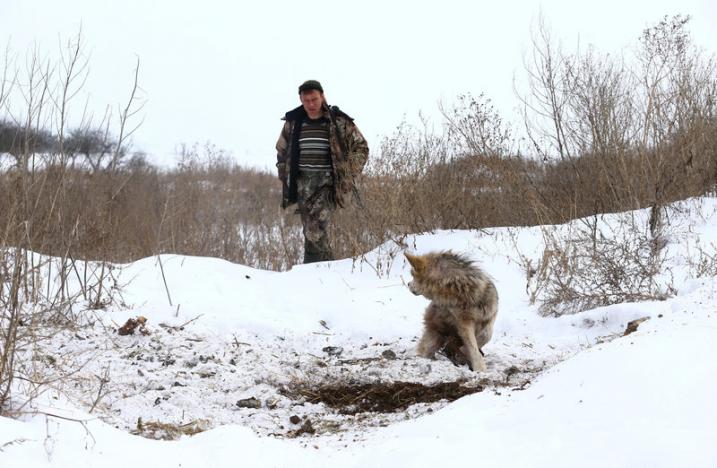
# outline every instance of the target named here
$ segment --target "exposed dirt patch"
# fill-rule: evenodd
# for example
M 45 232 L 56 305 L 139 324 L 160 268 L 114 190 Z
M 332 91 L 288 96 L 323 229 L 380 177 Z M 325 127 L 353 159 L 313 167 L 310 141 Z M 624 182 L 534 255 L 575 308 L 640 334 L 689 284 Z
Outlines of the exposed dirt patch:
M 626 336 L 637 331 L 638 328 L 640 324 L 649 319 L 649 317 L 643 317 L 638 319 L 628 322 L 626 329 L 623 334 L 623 336 Z
M 333 385 L 312 386 L 302 385 L 285 388 L 280 391 L 283 395 L 296 400 L 302 399 L 310 403 L 322 403 L 334 409 L 340 414 L 354 414 L 366 412 L 391 413 L 404 410 L 410 406 L 419 403 L 431 403 L 444 400 L 450 402 L 467 395 L 483 391 L 484 387 L 480 385 L 465 385 L 460 382 L 444 382 L 428 385 L 418 383 L 397 381 L 388 383 Z

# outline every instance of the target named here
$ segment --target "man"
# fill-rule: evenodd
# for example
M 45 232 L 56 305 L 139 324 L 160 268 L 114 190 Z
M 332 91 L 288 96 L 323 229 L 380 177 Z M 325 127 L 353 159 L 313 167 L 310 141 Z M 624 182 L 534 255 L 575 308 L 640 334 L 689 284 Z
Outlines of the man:
M 369 152 L 367 142 L 351 118 L 334 106 L 328 107 L 321 83 L 315 80 L 308 80 L 299 87 L 300 106 L 286 113 L 284 117 L 285 122 L 276 146 L 278 175 L 284 186 L 282 205 L 283 209 L 296 203 L 302 222 L 305 241 L 304 263 L 333 260 L 327 230 L 331 215 L 336 206 L 343 207 L 349 192 L 355 192 L 355 178 L 359 176 L 367 160 Z

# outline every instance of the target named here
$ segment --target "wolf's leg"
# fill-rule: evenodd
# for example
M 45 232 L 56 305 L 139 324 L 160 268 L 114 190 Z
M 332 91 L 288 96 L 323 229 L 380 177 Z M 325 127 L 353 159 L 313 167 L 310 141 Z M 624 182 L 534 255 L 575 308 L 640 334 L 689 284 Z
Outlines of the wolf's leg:
M 475 333 L 475 324 L 470 321 L 460 322 L 457 328 L 458 333 L 463 341 L 467 355 L 473 371 L 482 372 L 486 370 L 486 366 L 477 344 Z
M 492 320 L 491 320 L 484 326 L 479 329 L 476 334 L 476 340 L 478 349 L 482 349 L 484 345 L 488 343 L 492 337 L 493 331 L 493 327 L 495 320 L 495 315 Z
M 426 326 L 423 334 L 417 346 L 417 354 L 422 357 L 434 359 L 436 353 L 442 346 L 445 340 L 445 338 L 430 327 Z
M 443 347 L 443 352 L 454 365 L 459 366 L 467 364 L 466 353 L 464 348 L 462 339 L 455 334 L 448 336 Z

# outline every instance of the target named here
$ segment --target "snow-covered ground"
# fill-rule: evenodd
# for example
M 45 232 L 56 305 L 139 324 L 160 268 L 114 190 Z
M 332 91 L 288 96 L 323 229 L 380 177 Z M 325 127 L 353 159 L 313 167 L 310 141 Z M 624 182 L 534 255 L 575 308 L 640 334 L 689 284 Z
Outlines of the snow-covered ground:
M 396 246 L 385 245 L 361 259 L 297 266 L 285 273 L 262 271 L 216 259 L 165 255 L 122 266 L 118 275 L 124 305 L 85 314 L 88 324 L 63 331 L 37 344 L 34 363 L 45 376 L 63 376 L 14 419 L 0 418 L 0 467 L 150 466 L 154 467 L 271 466 L 434 466 L 457 462 L 483 466 L 717 467 L 717 407 L 713 396 L 717 387 L 717 280 L 710 276 L 696 277 L 717 242 L 717 204 L 713 198 L 677 204 L 671 209 L 665 281 L 675 293 L 667 300 L 613 305 L 558 318 L 538 316 L 539 286 L 526 278 L 526 258 L 536 266 L 544 252 L 544 230 L 538 228 L 443 232 L 412 237 L 409 249 L 415 252 L 450 249 L 470 255 L 494 278 L 501 300 L 493 340 L 484 348 L 488 371 L 480 374 L 452 364 L 445 356 L 433 361 L 414 356 L 426 300 L 407 291 L 410 270 Z M 363 385 L 420 384 L 428 386 L 453 381 L 476 392 L 459 399 L 420 402 L 395 412 L 358 412 L 352 407 L 335 408 L 310 397 L 322 385 L 356 389 Z M 117 335 L 127 318 L 146 317 L 146 334 Z M 636 332 L 622 336 L 629 321 L 646 317 Z M 603 217 L 601 226 L 616 225 L 617 215 Z M 646 213 L 636 213 L 634 218 L 642 224 Z M 19 381 L 17 392 L 32 390 Z

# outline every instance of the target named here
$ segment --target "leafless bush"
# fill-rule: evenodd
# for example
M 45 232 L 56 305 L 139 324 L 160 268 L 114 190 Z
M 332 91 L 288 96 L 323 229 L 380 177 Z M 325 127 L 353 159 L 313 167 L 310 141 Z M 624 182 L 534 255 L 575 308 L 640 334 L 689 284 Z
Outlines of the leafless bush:
M 578 312 L 616 303 L 666 299 L 672 292 L 671 286 L 663 281 L 665 259 L 664 244 L 652 237 L 647 227 L 641 227 L 627 214 L 621 216 L 616 226 L 597 224 L 574 222 L 569 231 L 561 234 L 556 230 L 549 233 L 546 249 L 549 255 L 544 256 L 545 281 L 540 309 L 541 314 L 556 316 Z
M 160 232 L 158 233 L 159 251 L 219 257 L 235 262 L 262 268 L 278 270 L 286 269 L 298 261 L 301 232 L 296 219 L 280 210 L 281 187 L 275 175 L 256 170 L 242 168 L 233 163 L 225 152 L 208 143 L 183 148 L 177 169 L 164 173 L 160 192 L 164 194 Z
M 81 191 L 87 186 L 72 169 L 70 153 L 65 144 L 67 123 L 73 118 L 73 102 L 83 84 L 88 69 L 79 34 L 65 45 L 57 62 L 41 59 L 37 50 L 26 58 L 26 68 L 13 70 L 14 63 L 6 57 L 0 88 L 0 110 L 10 117 L 3 119 L 4 138 L 3 143 L 8 145 L 0 156 L 13 159 L 0 174 L 0 188 L 4 196 L 0 199 L 0 350 L 0 413 L 19 408 L 40 394 L 49 383 L 34 352 L 36 343 L 49 337 L 59 329 L 78 325 L 79 308 L 98 308 L 109 304 L 117 291 L 112 267 L 104 263 L 92 264 L 76 260 L 86 254 L 78 251 L 78 238 L 85 227 L 82 208 L 87 206 L 88 194 Z M 120 137 L 113 151 L 112 161 L 119 162 L 124 136 L 132 132 L 124 130 L 128 120 L 121 117 Z M 135 103 L 131 97 L 125 113 L 131 113 Z M 10 404 L 13 392 L 19 396 Z M 132 96 L 137 88 L 135 80 Z
M 336 214 L 335 252 L 341 257 L 354 257 L 387 242 L 405 248 L 405 238 L 408 233 L 429 232 L 439 229 L 462 229 L 525 224 L 532 213 L 530 205 L 517 202 L 525 199 L 527 174 L 536 164 L 509 154 L 511 143 L 510 132 L 484 96 L 475 97 L 465 94 L 456 108 L 442 108 L 447 121 L 437 129 L 425 119 L 418 127 L 404 123 L 398 127 L 394 134 L 384 138 L 377 156 L 371 158 L 359 188 L 362 198 Z M 385 260 L 389 260 L 393 252 L 389 248 Z
M 653 206 L 653 226 L 659 223 L 660 207 L 672 201 L 704 193 L 716 182 L 714 142 L 717 75 L 713 57 L 706 57 L 691 44 L 687 30 L 688 18 L 679 15 L 663 20 L 643 32 L 633 61 L 600 55 L 592 50 L 566 55 L 551 37 L 547 27 L 541 22 L 537 31 L 532 59 L 526 66 L 529 77 L 528 91 L 521 97 L 528 137 L 536 153 L 548 163 L 547 180 L 534 179 L 534 189 L 547 210 L 557 216 L 580 217 L 599 212 L 613 212 Z
M 543 161 L 542 170 L 528 173 L 530 200 L 540 224 L 562 223 L 575 218 L 578 228 L 561 239 L 549 239 L 541 264 L 528 268 L 542 281 L 533 292 L 542 292 L 545 299 L 541 313 L 558 315 L 616 302 L 665 297 L 670 287 L 656 282 L 663 266 L 662 248 L 668 221 L 665 217 L 666 204 L 680 199 L 711 193 L 716 182 L 714 137 L 717 130 L 714 104 L 717 97 L 717 74 L 713 57 L 705 57 L 692 45 L 686 28 L 689 19 L 679 15 L 665 18 L 654 26 L 643 31 L 633 60 L 600 55 L 593 50 L 568 54 L 553 39 L 542 20 L 534 37 L 533 53 L 526 65 L 529 79 L 527 92 L 521 96 L 526 131 L 533 153 Z M 645 230 L 626 223 L 621 236 L 603 235 L 594 214 L 626 211 L 650 206 L 651 215 Z
M 717 277 L 717 247 L 713 243 L 707 248 L 698 244 L 696 250 L 690 258 L 690 266 L 691 272 L 696 278 L 709 277 Z

